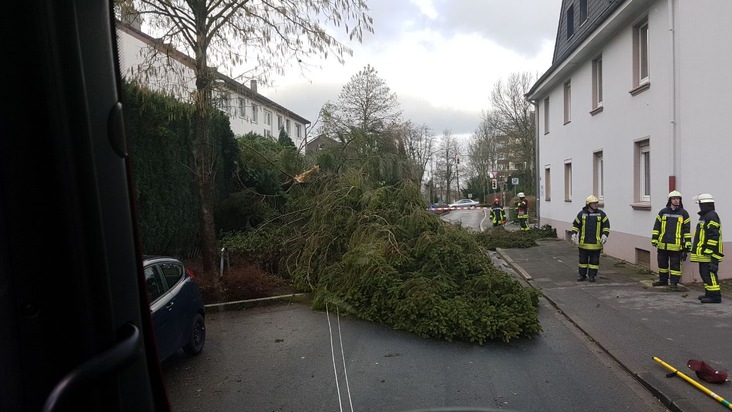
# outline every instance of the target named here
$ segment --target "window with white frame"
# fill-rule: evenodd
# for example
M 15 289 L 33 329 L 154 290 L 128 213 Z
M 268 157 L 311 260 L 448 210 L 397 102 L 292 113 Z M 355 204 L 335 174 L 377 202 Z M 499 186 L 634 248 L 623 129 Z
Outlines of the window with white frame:
M 564 123 L 566 124 L 571 121 L 571 80 L 568 80 L 564 85 Z
M 267 137 L 272 137 L 272 133 L 271 130 L 267 129 L 264 129 L 264 136 Z
M 602 74 L 602 55 L 593 60 L 592 65 L 592 100 L 593 104 L 592 108 L 593 110 L 597 109 L 602 108 L 603 104 Z
M 245 112 L 246 104 L 246 100 L 243 98 L 239 97 L 238 100 L 238 106 L 239 117 L 244 118 L 246 117 L 246 110 Z
M 257 105 L 253 104 L 252 105 L 252 114 L 251 119 L 253 123 L 257 123 L 258 121 L 258 114 L 259 108 Z
M 545 201 L 550 201 L 551 199 L 551 170 L 549 166 L 545 167 L 544 185 L 545 197 Z
M 564 170 L 564 181 L 565 185 L 564 190 L 564 201 L 572 201 L 572 164 L 570 159 L 569 161 L 565 161 Z
M 599 151 L 594 153 L 593 158 L 593 192 L 600 200 L 604 200 L 604 173 L 603 152 Z
M 650 80 L 649 73 L 649 29 L 648 20 L 645 19 L 633 28 L 633 89 L 648 85 Z
M 291 135 L 290 126 L 290 119 L 286 119 L 285 122 L 286 125 L 285 130 L 289 137 Z
M 647 139 L 636 141 L 635 143 L 634 176 L 635 176 L 634 193 L 635 202 L 640 203 L 650 203 L 651 197 L 651 169 L 650 146 L 650 141 Z
M 283 117 L 281 115 L 277 115 L 277 129 L 280 130 L 282 129 L 283 125 Z
M 296 124 L 295 126 L 296 130 L 296 136 L 297 138 L 301 138 L 301 126 L 300 124 Z
M 544 100 L 544 134 L 548 134 L 550 131 L 550 124 L 549 120 L 550 108 L 550 100 L 547 96 Z
M 271 126 L 272 122 L 272 112 L 268 111 L 269 110 L 264 110 L 264 121 L 265 125 Z

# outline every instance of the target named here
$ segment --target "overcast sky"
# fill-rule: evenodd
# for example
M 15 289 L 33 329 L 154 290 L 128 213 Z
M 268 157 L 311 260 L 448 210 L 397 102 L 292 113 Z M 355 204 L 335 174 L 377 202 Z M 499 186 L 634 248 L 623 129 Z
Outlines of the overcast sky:
M 495 83 L 508 77 L 510 73 L 527 71 L 538 77 L 550 67 L 562 0 L 367 0 L 374 22 L 374 33 L 365 33 L 362 43 L 347 43 L 354 53 L 343 66 L 333 58 L 315 62 L 317 66 L 304 73 L 297 67 L 289 68 L 286 76 L 272 79 L 273 87 L 260 87 L 259 92 L 315 123 L 320 108 L 327 100 L 336 101 L 343 85 L 367 64 L 372 65 L 399 99 L 405 120 L 430 126 L 437 135 L 447 128 L 457 135 L 471 134 L 479 124 L 481 111 L 489 107 L 488 97 Z

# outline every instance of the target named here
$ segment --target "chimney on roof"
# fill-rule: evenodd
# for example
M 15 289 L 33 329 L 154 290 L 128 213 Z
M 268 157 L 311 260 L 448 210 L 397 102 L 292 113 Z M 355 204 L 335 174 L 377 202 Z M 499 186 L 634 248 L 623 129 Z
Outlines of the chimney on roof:
M 257 93 L 257 81 L 255 80 L 251 80 L 250 83 L 250 89 L 255 93 Z

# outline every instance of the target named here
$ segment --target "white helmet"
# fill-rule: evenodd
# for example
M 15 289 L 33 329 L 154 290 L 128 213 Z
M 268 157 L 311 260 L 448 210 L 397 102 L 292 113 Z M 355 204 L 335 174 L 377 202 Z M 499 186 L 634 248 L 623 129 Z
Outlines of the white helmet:
M 526 195 L 522 192 L 519 192 L 518 195 L 519 198 L 524 198 L 525 196 Z
M 712 195 L 707 193 L 703 193 L 696 196 L 695 195 L 695 200 L 697 204 L 708 203 L 714 203 L 714 199 Z
M 669 200 L 670 198 L 675 197 L 682 198 L 682 194 L 678 191 L 674 190 L 675 191 L 671 191 L 668 195 Z

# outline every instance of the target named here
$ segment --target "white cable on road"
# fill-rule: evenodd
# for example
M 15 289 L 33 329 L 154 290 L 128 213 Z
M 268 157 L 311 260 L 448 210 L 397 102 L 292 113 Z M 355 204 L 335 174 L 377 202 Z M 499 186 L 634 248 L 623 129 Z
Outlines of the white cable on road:
M 339 383 L 336 364 L 334 352 L 333 339 L 333 335 L 329 316 L 328 305 L 326 302 L 326 313 L 328 321 L 329 330 L 330 338 L 330 344 L 331 348 L 332 360 L 334 370 L 335 380 L 338 395 L 339 407 L 339 411 L 343 412 L 341 397 L 340 392 Z
M 350 390 L 345 359 L 345 354 L 343 348 L 343 341 L 341 331 L 339 309 L 337 306 L 337 311 L 338 329 L 339 337 L 341 352 L 342 359 L 346 385 L 351 412 L 354 412 Z

